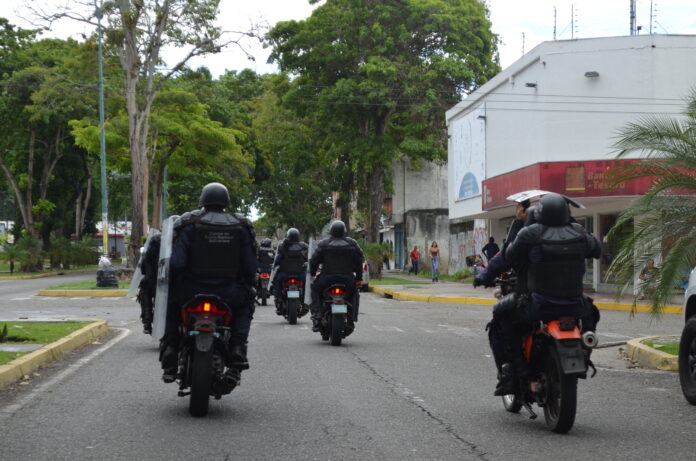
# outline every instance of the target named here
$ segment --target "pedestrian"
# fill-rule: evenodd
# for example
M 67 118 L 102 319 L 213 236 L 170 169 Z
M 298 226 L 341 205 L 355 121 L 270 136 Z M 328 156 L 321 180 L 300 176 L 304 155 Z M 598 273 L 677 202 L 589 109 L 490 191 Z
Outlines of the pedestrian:
M 410 258 L 412 266 L 412 269 L 415 275 L 418 275 L 418 267 L 420 255 L 416 245 L 414 248 L 410 253 Z
M 429 250 L 430 254 L 432 271 L 432 282 L 438 282 L 438 276 L 439 260 L 440 254 L 437 242 L 433 241 Z
M 639 278 L 641 281 L 641 295 L 638 299 L 643 300 L 647 297 L 651 297 L 654 292 L 654 279 L 657 273 L 657 268 L 654 263 L 654 259 L 651 258 L 646 261 L 645 267 L 641 271 Z
M 482 250 L 486 257 L 489 262 L 500 250 L 499 246 L 495 243 L 495 239 L 491 236 L 488 243 L 482 248 Z

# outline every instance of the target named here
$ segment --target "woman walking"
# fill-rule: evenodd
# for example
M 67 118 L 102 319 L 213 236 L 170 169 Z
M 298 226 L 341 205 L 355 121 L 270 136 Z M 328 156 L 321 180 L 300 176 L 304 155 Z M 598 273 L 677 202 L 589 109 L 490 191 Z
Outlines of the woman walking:
M 432 271 L 432 282 L 438 282 L 438 275 L 439 257 L 440 255 L 438 246 L 436 241 L 433 241 L 429 250 L 430 254 Z

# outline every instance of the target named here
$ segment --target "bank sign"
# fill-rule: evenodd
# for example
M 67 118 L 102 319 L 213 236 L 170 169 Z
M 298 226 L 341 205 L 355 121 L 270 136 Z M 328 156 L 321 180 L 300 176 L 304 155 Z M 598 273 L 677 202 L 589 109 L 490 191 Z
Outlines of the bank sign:
M 506 199 L 509 195 L 526 190 L 538 189 L 560 193 L 573 197 L 603 197 L 636 196 L 644 194 L 652 184 L 652 178 L 641 178 L 621 183 L 613 187 L 609 175 L 611 171 L 625 164 L 639 162 L 638 158 L 622 160 L 563 162 L 545 162 L 532 165 L 501 175 L 490 178 L 483 181 L 482 206 L 483 210 L 489 210 L 504 206 L 509 206 L 510 202 Z

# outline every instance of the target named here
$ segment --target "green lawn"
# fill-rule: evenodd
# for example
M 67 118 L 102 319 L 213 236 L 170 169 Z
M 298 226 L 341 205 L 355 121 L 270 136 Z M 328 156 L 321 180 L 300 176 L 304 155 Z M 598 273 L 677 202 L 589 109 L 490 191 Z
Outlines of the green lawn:
M 662 343 L 649 341 L 645 341 L 644 344 L 657 350 L 670 354 L 674 355 L 678 355 L 679 351 L 679 342 Z
M 28 352 L 12 352 L 0 351 L 0 365 L 3 365 L 27 353 Z
M 44 344 L 52 342 L 57 340 L 89 324 L 91 322 L 69 321 L 64 322 L 0 322 L 0 335 L 3 330 L 5 325 L 7 325 L 7 336 L 6 340 L 0 343 L 23 343 Z
M 114 287 L 97 287 L 96 282 L 96 274 L 95 276 L 95 280 L 89 280 L 80 282 L 68 283 L 52 286 L 45 289 L 52 290 L 58 290 L 81 289 L 128 289 L 130 286 L 130 281 L 119 280 L 119 284 L 118 288 Z
M 369 281 L 369 285 L 413 285 L 418 284 L 420 285 L 425 284 L 429 284 L 430 282 L 419 281 L 413 280 L 407 280 L 399 278 L 385 277 L 379 280 L 375 278 Z

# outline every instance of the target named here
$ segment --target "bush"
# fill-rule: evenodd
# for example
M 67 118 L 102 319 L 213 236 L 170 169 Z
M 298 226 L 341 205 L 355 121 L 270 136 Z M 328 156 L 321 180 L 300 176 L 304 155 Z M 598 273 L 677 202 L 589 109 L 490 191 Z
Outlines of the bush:
M 38 272 L 43 270 L 44 253 L 42 247 L 42 242 L 38 239 L 25 234 L 24 233 L 17 243 L 18 253 L 18 260 L 20 264 L 20 271 L 25 272 Z

